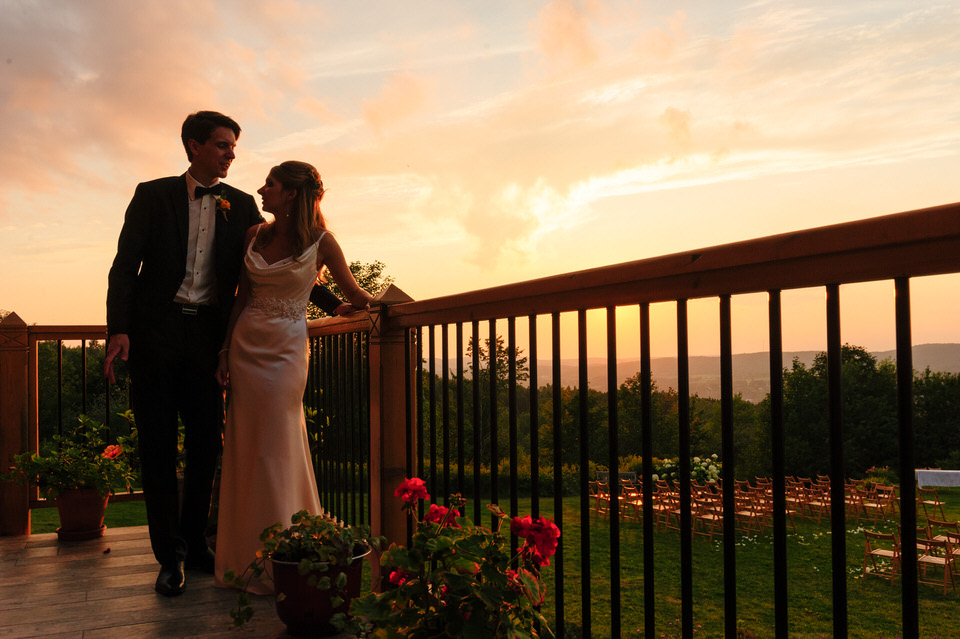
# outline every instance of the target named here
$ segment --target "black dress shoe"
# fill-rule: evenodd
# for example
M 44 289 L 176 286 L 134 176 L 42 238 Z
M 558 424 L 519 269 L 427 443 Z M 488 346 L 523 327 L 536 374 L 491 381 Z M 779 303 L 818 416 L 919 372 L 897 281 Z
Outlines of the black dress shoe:
M 181 560 L 169 565 L 162 566 L 156 581 L 155 590 L 162 595 L 171 597 L 179 595 L 184 591 L 185 583 L 184 564 Z
M 215 564 L 215 553 L 208 548 L 204 548 L 201 552 L 188 554 L 184 564 L 186 569 L 198 571 L 210 574 L 214 574 Z

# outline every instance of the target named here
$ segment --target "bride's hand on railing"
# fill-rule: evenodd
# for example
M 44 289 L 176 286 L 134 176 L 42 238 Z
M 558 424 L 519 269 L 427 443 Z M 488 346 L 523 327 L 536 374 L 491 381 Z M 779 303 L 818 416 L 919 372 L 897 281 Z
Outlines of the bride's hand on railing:
M 349 303 L 343 303 L 335 309 L 335 316 L 341 316 L 363 310 L 369 310 L 369 304 L 363 307 L 359 307 Z

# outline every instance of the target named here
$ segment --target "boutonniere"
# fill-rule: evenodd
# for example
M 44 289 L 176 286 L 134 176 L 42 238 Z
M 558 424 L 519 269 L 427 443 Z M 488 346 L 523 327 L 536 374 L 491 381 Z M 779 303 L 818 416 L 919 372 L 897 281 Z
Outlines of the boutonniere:
M 228 221 L 228 213 L 230 210 L 230 204 L 228 200 L 221 196 L 216 196 L 216 209 L 222 216 L 225 221 Z

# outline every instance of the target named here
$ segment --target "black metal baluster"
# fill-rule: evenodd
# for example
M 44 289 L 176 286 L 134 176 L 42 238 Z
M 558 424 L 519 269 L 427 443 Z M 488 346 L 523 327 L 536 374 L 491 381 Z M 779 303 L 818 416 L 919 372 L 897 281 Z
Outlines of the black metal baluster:
M 775 627 L 775 636 L 779 639 L 787 639 L 788 635 L 786 516 L 784 436 L 783 381 L 782 323 L 781 300 L 780 290 L 770 290 L 768 304 L 769 328 L 770 412 L 773 506 Z
M 360 522 L 369 524 L 371 522 L 372 504 L 371 479 L 370 432 L 370 390 L 369 333 L 362 333 L 360 337 L 360 356 L 361 372 L 360 376 L 361 418 L 361 427 L 358 434 L 358 443 L 361 461 L 361 482 L 363 493 L 362 501 L 364 505 Z M 410 377 L 406 374 L 405 379 Z M 406 444 L 409 446 L 409 439 Z
M 563 562 L 565 539 L 563 532 L 563 486 L 562 469 L 563 465 L 562 446 L 562 412 L 560 326 L 560 314 L 556 312 L 551 314 L 552 326 L 552 392 L 553 428 L 553 460 L 554 520 L 561 533 L 555 557 L 555 625 L 553 629 L 557 637 L 565 637 L 564 604 L 564 575 Z
M 722 295 L 720 299 L 720 309 L 719 326 L 720 330 L 721 444 L 723 461 L 722 470 L 724 583 L 724 620 L 725 638 L 735 639 L 737 630 L 736 550 L 735 457 L 733 407 L 732 369 L 732 338 L 731 301 L 729 295 Z
M 81 341 L 81 364 L 80 373 L 81 377 L 80 381 L 81 387 L 81 411 L 83 415 L 87 415 L 87 377 L 86 373 L 87 369 L 87 342 L 85 339 Z M 109 427 L 109 417 L 104 423 Z
M 578 329 L 578 352 L 579 446 L 579 485 L 578 490 L 580 506 L 581 546 L 581 586 L 582 632 L 585 637 L 592 636 L 592 620 L 590 542 L 589 473 L 589 389 L 587 359 L 586 311 L 582 309 L 577 311 Z
M 529 415 L 530 421 L 530 459 L 532 511 L 531 516 L 535 519 L 540 516 L 539 501 L 540 497 L 539 478 L 540 467 L 539 448 L 539 415 L 537 345 L 537 328 L 535 315 L 530 315 L 528 319 L 529 323 L 529 397 L 530 411 Z
M 435 326 L 431 325 L 428 330 L 428 387 L 429 422 L 430 458 L 429 481 L 429 492 L 434 499 L 438 498 L 437 471 L 437 427 L 436 394 L 436 361 Z
M 654 517 L 652 483 L 653 468 L 652 443 L 652 382 L 649 303 L 642 303 L 639 308 L 640 314 L 640 364 L 641 386 L 641 414 L 642 480 L 641 484 L 642 504 L 644 607 L 644 639 L 654 639 L 656 635 L 655 614 L 656 609 L 655 588 L 653 522 Z
M 491 486 L 491 503 L 499 504 L 499 465 L 498 432 L 497 381 L 497 344 L 496 319 L 492 318 L 489 321 L 488 354 L 489 370 L 489 398 L 490 438 L 490 464 Z M 491 525 L 495 525 L 496 517 L 491 513 Z
M 411 359 L 415 346 L 411 343 L 419 334 L 419 330 L 407 329 L 404 333 L 404 358 L 405 398 L 404 402 L 405 412 L 405 476 L 414 477 L 415 453 L 414 447 L 415 433 L 414 415 L 419 406 L 419 393 L 414 400 L 414 406 L 409 405 L 414 389 L 419 388 L 412 378 L 411 371 L 415 368 Z M 407 526 L 406 545 L 410 545 L 413 533 L 412 518 L 408 513 L 407 520 Z M 419 452 L 416 450 L 416 457 L 419 458 Z M 384 433 L 381 431 L 381 439 Z M 419 346 L 415 347 L 419 350 Z
M 472 320 L 472 340 L 473 344 L 471 365 L 472 371 L 473 425 L 472 423 L 473 447 L 473 484 L 474 514 L 473 521 L 479 524 L 481 515 L 481 501 L 482 495 L 481 488 L 480 467 L 481 463 L 482 421 L 480 386 L 481 382 L 480 371 L 480 353 L 479 320 Z
M 692 532 L 690 486 L 690 405 L 688 324 L 687 305 L 685 300 L 677 307 L 678 371 L 678 429 L 679 508 L 681 595 L 681 634 L 685 637 L 692 636 Z
M 329 504 L 329 485 L 327 439 L 329 435 L 328 422 L 330 413 L 328 406 L 330 391 L 328 382 L 330 378 L 330 336 L 323 336 L 318 339 L 321 355 L 318 370 L 320 374 L 318 378 L 317 429 L 318 436 L 317 443 L 317 456 L 318 460 L 317 467 L 319 490 L 322 504 Z
M 610 543 L 610 612 L 611 622 L 610 637 L 621 637 L 621 572 L 620 549 L 620 520 L 619 497 L 621 489 L 619 478 L 619 429 L 617 392 L 618 388 L 617 365 L 616 308 L 609 305 L 606 310 L 607 320 L 607 384 L 608 406 L 608 459 L 610 495 L 609 537 Z
M 343 419 L 344 429 L 346 483 L 345 484 L 345 520 L 352 523 L 356 523 L 356 464 L 355 434 L 358 428 L 356 393 L 357 385 L 354 366 L 356 353 L 355 344 L 355 332 L 345 335 L 346 344 L 345 363 L 345 406 L 346 412 Z
M 901 593 L 902 601 L 902 631 L 904 639 L 918 639 L 919 633 L 917 554 L 916 544 L 917 522 L 915 477 L 916 472 L 914 423 L 913 376 L 910 295 L 909 279 L 904 277 L 895 279 L 896 351 L 900 488 L 901 567 L 902 583 Z
M 342 519 L 346 518 L 347 502 L 347 433 L 349 427 L 349 412 L 347 405 L 349 379 L 347 375 L 347 361 L 349 361 L 346 335 L 337 335 L 337 352 L 339 364 L 339 374 L 337 386 L 337 420 L 336 424 L 337 442 L 337 516 Z
M 835 637 L 846 637 L 848 625 L 847 614 L 845 500 L 844 473 L 842 399 L 842 356 L 839 289 L 839 284 L 829 284 L 826 288 L 827 326 L 828 403 L 829 407 L 831 473 L 830 477 L 833 604 L 833 631 Z
M 517 399 L 516 334 L 515 317 L 511 316 L 508 320 L 507 360 L 508 368 L 508 430 L 509 452 L 509 481 L 510 514 L 513 518 L 518 515 L 518 489 L 517 476 L 518 470 Z M 517 547 L 517 541 L 516 536 L 511 534 L 512 547 Z
M 62 340 L 57 340 L 57 399 L 58 431 L 58 435 L 63 436 L 63 348 L 63 344 Z
M 441 422 L 442 433 L 443 493 L 445 504 L 451 494 L 450 485 L 450 419 L 449 392 L 450 388 L 449 369 L 449 345 L 448 324 L 444 323 L 441 327 L 441 341 L 442 379 L 441 389 L 442 393 L 441 402 L 442 421 Z
M 463 496 L 465 489 L 465 433 L 464 366 L 463 324 L 459 322 L 456 325 L 456 360 L 457 364 L 456 399 L 457 427 L 457 492 Z M 466 511 L 461 514 L 466 515 Z
M 416 368 L 416 406 L 417 410 L 416 429 L 416 442 L 417 472 L 416 476 L 422 479 L 425 475 L 424 460 L 424 417 L 423 370 L 423 334 L 422 327 L 417 327 L 416 332 L 417 363 Z M 423 500 L 420 500 L 418 516 L 422 518 L 424 513 Z

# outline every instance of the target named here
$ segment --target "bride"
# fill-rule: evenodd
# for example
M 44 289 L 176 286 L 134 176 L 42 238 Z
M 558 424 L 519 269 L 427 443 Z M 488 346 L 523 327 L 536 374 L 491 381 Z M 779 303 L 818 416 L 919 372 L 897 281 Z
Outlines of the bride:
M 319 515 L 321 507 L 309 451 L 302 401 L 306 383 L 308 356 L 305 312 L 310 291 L 325 264 L 352 306 L 366 308 L 372 296 L 358 285 L 335 238 L 326 230 L 320 206 L 324 191 L 320 175 L 311 164 L 289 160 L 272 169 L 259 191 L 263 210 L 274 215 L 275 221 L 254 226 L 248 232 L 237 298 L 231 314 L 217 372 L 218 383 L 232 389 L 225 428 L 215 564 L 216 583 L 223 586 L 225 570 L 244 571 L 260 547 L 259 536 L 263 529 L 277 522 L 287 522 L 292 514 L 303 509 Z M 267 581 L 254 581 L 246 588 L 251 592 L 268 595 L 273 589 Z

